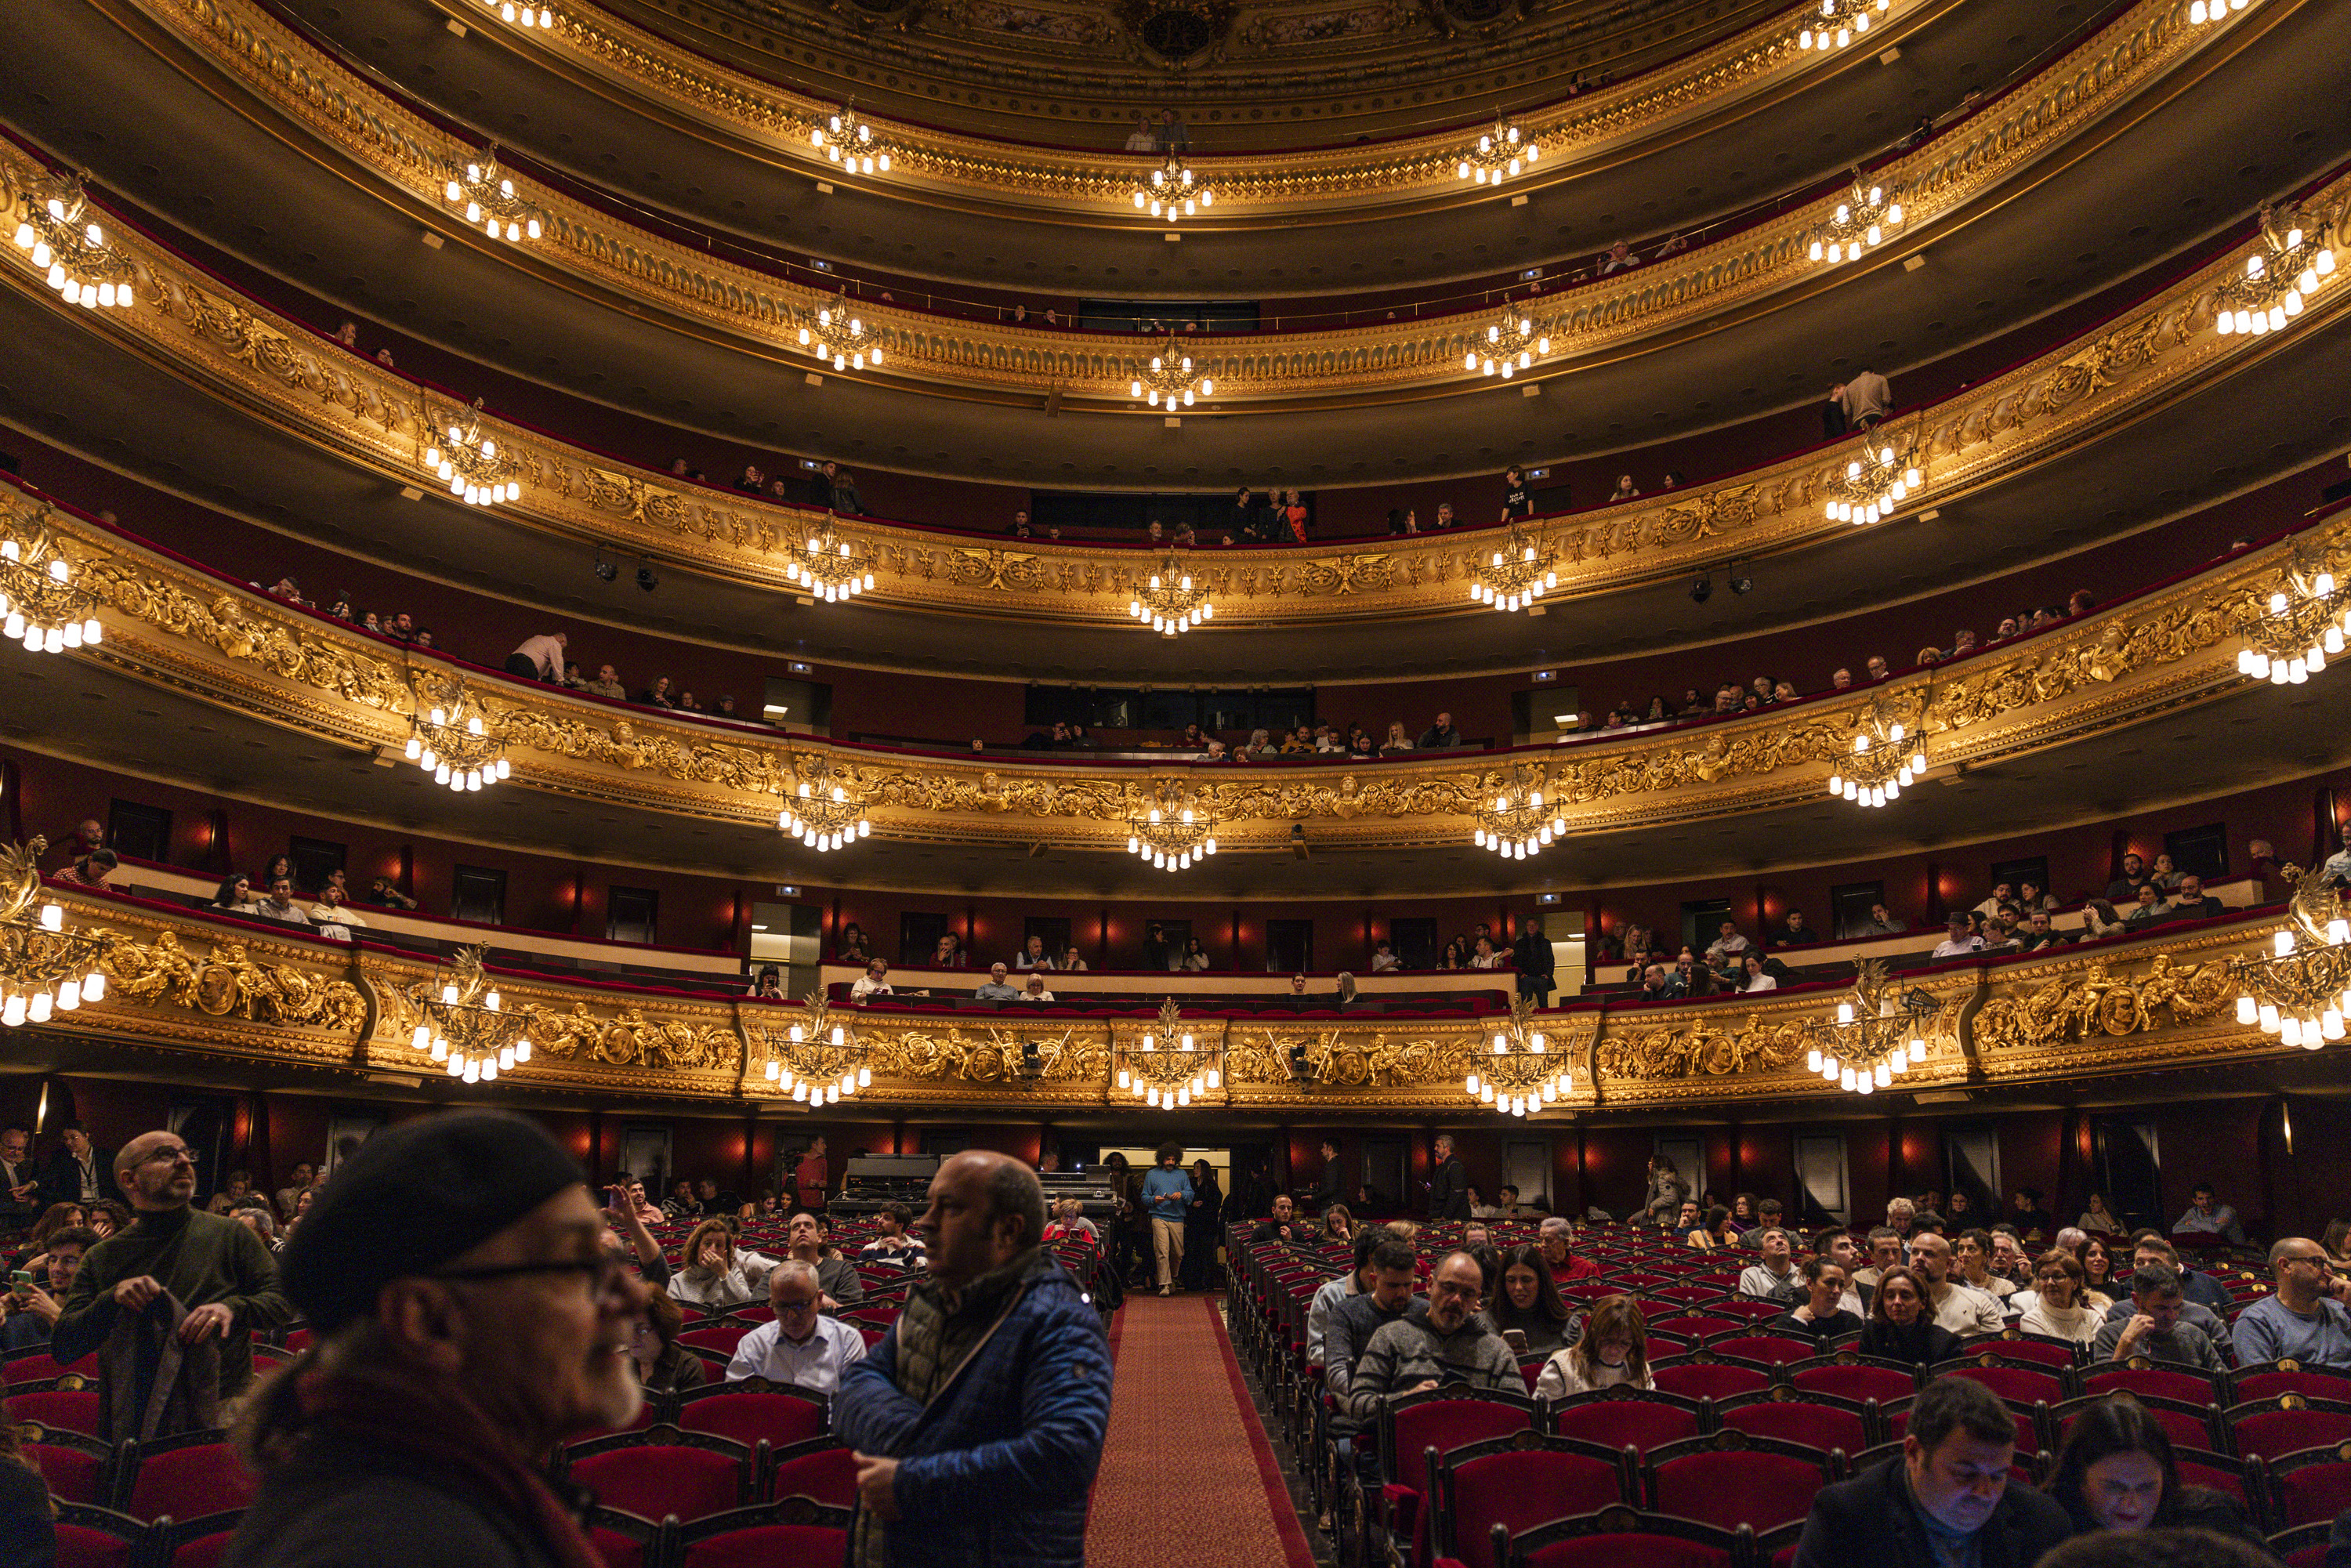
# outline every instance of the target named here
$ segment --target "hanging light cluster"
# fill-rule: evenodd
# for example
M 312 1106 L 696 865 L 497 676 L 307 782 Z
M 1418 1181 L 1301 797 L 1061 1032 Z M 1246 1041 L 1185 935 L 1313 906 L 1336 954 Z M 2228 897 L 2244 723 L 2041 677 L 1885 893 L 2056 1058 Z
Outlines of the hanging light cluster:
M 2283 873 L 2298 883 L 2291 904 L 2292 923 L 2274 932 L 2269 955 L 2234 960 L 2231 967 L 2240 988 L 2236 1004 L 2236 1022 L 2278 1038 L 2281 1043 L 2313 1051 L 2345 1038 L 2346 1015 L 2351 1015 L 2351 921 L 2343 916 L 2336 895 L 2318 872 L 2288 865 Z
M 2315 230 L 2304 229 L 2298 212 L 2290 207 L 2282 213 L 2265 205 L 2261 212 L 2262 247 L 2248 256 L 2244 273 L 2221 284 L 2215 291 L 2215 332 L 2223 335 L 2262 335 L 2282 329 L 2301 314 L 2308 298 L 2336 279 L 2336 260 L 2331 244 L 2331 225 L 2322 222 Z
M 1481 135 L 1474 148 L 1465 152 L 1457 164 L 1457 177 L 1475 184 L 1499 184 L 1539 159 L 1539 143 L 1499 113 L 1491 131 Z
M 503 743 L 487 732 L 479 701 L 462 683 L 446 706 L 437 705 L 413 716 L 404 755 L 441 783 L 458 792 L 475 791 L 510 777 L 510 763 L 503 754 Z
M 1513 999 L 1510 1021 L 1492 1036 L 1490 1052 L 1479 1052 L 1476 1060 L 1483 1071 L 1470 1071 L 1465 1077 L 1465 1090 L 1470 1098 L 1504 1114 L 1521 1118 L 1541 1112 L 1572 1091 L 1572 1073 L 1562 1053 L 1550 1053 L 1546 1035 L 1533 1027 L 1533 998 L 1521 996 Z
M 1817 10 L 1809 16 L 1807 26 L 1800 32 L 1799 46 L 1802 49 L 1827 51 L 1844 48 L 1870 29 L 1873 15 L 1882 15 L 1890 9 L 1890 0 L 1821 0 Z
M 454 958 L 454 975 L 434 993 L 428 982 L 417 1004 L 423 1017 L 413 1027 L 410 1045 L 466 1083 L 491 1082 L 530 1061 L 533 1052 L 525 1015 L 505 1010 L 500 993 L 482 969 L 486 946 L 476 946 L 462 949 Z
M 1557 587 L 1557 572 L 1551 563 L 1554 558 L 1526 538 L 1515 523 L 1507 528 L 1503 542 L 1490 553 L 1490 559 L 1478 567 L 1469 590 L 1470 598 L 1502 612 L 1516 612 L 1532 605 L 1545 591 Z
M 1860 453 L 1848 461 L 1842 475 L 1833 475 L 1823 486 L 1831 494 L 1823 507 L 1827 519 L 1865 526 L 1890 517 L 1923 485 L 1923 472 L 1917 463 L 1915 432 L 1902 450 L 1871 434 L 1865 437 Z
M 1565 833 L 1564 816 L 1554 804 L 1548 804 L 1541 788 L 1512 786 L 1482 801 L 1475 812 L 1474 843 L 1506 859 L 1521 860 L 1531 857 Z
M 1214 607 L 1207 580 L 1195 578 L 1180 556 L 1171 551 L 1158 569 L 1149 573 L 1130 601 L 1129 615 L 1165 637 L 1175 637 L 1213 618 Z
M 66 302 L 89 308 L 130 308 L 134 304 L 133 268 L 129 257 L 107 243 L 104 232 L 91 214 L 80 175 L 61 176 L 57 188 L 49 194 L 32 193 L 26 196 L 24 214 L 14 231 L 14 242 Z
M 1550 353 L 1549 336 L 1536 334 L 1531 319 L 1509 309 L 1506 305 L 1500 319 L 1488 325 L 1483 344 L 1475 343 L 1465 354 L 1464 371 L 1480 371 L 1483 375 L 1510 379 L 1517 371 L 1525 369 Z
M 872 174 L 890 172 L 893 158 L 887 145 L 876 139 L 871 124 L 855 112 L 852 102 L 811 130 L 811 145 L 826 153 L 828 160 L 852 173 Z
M 57 1013 L 76 1011 L 83 1003 L 104 1000 L 108 978 L 100 964 L 106 940 L 102 935 L 66 928 L 63 905 L 47 902 L 35 913 L 31 908 L 42 887 L 37 860 L 48 848 L 46 837 L 38 836 L 0 852 L 0 1026 L 12 1028 L 48 1022 Z
M 1171 413 L 1179 406 L 1192 407 L 1197 396 L 1214 396 L 1214 380 L 1197 371 L 1192 357 L 1179 348 L 1173 331 L 1165 333 L 1159 351 L 1151 356 L 1147 365 L 1131 377 L 1131 396 L 1142 398 L 1152 407 L 1163 406 Z
M 543 228 L 541 210 L 517 195 L 512 176 L 497 163 L 497 149 L 493 144 L 479 157 L 453 165 L 443 190 L 447 204 L 461 210 L 465 223 L 482 227 L 490 237 L 509 242 L 541 238 Z
M 34 653 L 56 653 L 99 643 L 103 629 L 95 615 L 96 595 L 77 581 L 46 522 L 37 518 L 20 538 L 13 517 L 0 539 L 0 634 Z
M 2332 571 L 2323 568 L 2306 571 L 2299 564 L 2290 572 L 2288 587 L 2272 591 L 2261 613 L 2245 631 L 2246 643 L 2240 650 L 2236 663 L 2240 674 L 2282 685 L 2304 684 L 2345 652 L 2346 633 L 2351 633 L 2351 594 L 2339 586 Z
M 2190 24 L 2199 26 L 2219 22 L 2233 12 L 2241 12 L 2247 8 L 2252 0 L 2192 0 L 2188 12 Z
M 1133 205 L 1155 218 L 1164 217 L 1171 225 L 1213 204 L 1213 191 L 1177 153 L 1169 153 L 1162 166 L 1154 169 L 1133 193 Z
M 1155 1031 L 1147 1029 L 1134 1044 L 1123 1047 L 1115 1082 L 1119 1090 L 1129 1091 L 1153 1109 L 1188 1108 L 1196 1099 L 1222 1089 L 1222 1048 L 1214 1042 L 1204 1050 L 1190 1031 L 1182 1028 L 1180 1009 L 1171 997 L 1163 1001 Z
M 482 399 L 476 399 L 461 420 L 455 417 L 445 428 L 445 441 L 436 438 L 423 451 L 423 464 L 448 486 L 449 495 L 469 505 L 489 507 L 518 498 L 522 487 L 518 478 L 519 465 L 511 453 L 502 453 L 494 438 L 481 432 Z
M 875 580 L 870 557 L 860 557 L 850 541 L 837 538 L 833 515 L 829 512 L 822 527 L 805 540 L 803 550 L 785 561 L 786 578 L 807 591 L 811 597 L 828 602 L 840 602 L 873 588 Z
M 806 847 L 823 852 L 838 850 L 870 835 L 871 824 L 863 797 L 834 779 L 828 768 L 810 779 L 801 779 L 778 815 L 778 830 L 799 839 Z
M 1855 735 L 1853 751 L 1829 780 L 1827 792 L 1865 808 L 1882 808 L 1923 774 L 1928 766 L 1925 737 L 1908 733 L 1904 726 L 1873 706 L 1864 716 L 1860 730 Z
M 1816 229 L 1808 246 L 1809 260 L 1832 264 L 1856 260 L 1869 249 L 1878 246 L 1891 231 L 1898 230 L 1905 223 L 1905 209 L 1897 196 L 1880 184 L 1865 185 L 1856 169 L 1853 184 L 1830 218 Z
M 552 28 L 555 25 L 555 17 L 551 8 L 526 4 L 518 5 L 512 0 L 485 0 L 486 5 L 498 13 L 503 20 L 525 28 Z
M 1894 1077 L 1926 1061 L 1925 1022 L 1939 1007 L 1932 994 L 1914 988 L 1896 998 L 1886 985 L 1883 960 L 1863 960 L 1854 998 L 1839 1000 L 1833 1021 L 1814 1021 L 1807 1027 L 1816 1040 L 1807 1052 L 1807 1069 L 1846 1092 L 1867 1095 L 1891 1085 Z
M 1207 803 L 1171 786 L 1162 786 L 1155 796 L 1137 801 L 1129 808 L 1127 851 L 1157 869 L 1172 872 L 1186 870 L 1217 851 L 1215 813 Z
M 848 368 L 862 371 L 869 365 L 881 366 L 883 355 L 874 334 L 867 332 L 860 318 L 852 314 L 846 304 L 845 287 L 831 304 L 818 308 L 813 321 L 799 328 L 798 341 L 820 361 L 829 361 L 836 373 Z
M 854 1024 L 831 1021 L 826 997 L 820 988 L 806 996 L 807 1019 L 780 1032 L 769 1025 L 758 1025 L 767 1057 L 763 1070 L 764 1079 L 779 1092 L 789 1091 L 793 1101 L 814 1112 L 872 1084 L 871 1048 L 858 1034 Z

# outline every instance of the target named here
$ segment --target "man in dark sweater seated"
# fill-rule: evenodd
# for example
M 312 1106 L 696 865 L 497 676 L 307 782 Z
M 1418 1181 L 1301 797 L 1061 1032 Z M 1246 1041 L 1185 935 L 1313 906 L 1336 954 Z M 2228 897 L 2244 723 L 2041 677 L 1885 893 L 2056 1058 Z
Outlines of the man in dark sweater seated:
M 1960 1562 L 1980 1568 L 2029 1568 L 2073 1532 L 2070 1518 L 2059 1502 L 2028 1487 L 2011 1484 L 2016 1422 L 2007 1408 L 1983 1385 L 1950 1376 L 1931 1380 L 1915 1398 L 1900 1457 L 1816 1495 L 1794 1559 L 1797 1568 L 1938 1568 Z

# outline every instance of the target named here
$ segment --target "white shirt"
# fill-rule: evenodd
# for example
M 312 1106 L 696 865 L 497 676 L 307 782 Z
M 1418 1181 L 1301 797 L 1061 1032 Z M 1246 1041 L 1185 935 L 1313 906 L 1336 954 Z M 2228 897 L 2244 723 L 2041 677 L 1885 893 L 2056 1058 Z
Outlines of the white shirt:
M 559 679 L 564 668 L 566 646 L 550 634 L 539 634 L 527 640 L 513 652 L 534 661 L 543 679 Z
M 1776 977 L 1767 973 L 1760 972 L 1750 979 L 1743 988 L 1745 992 L 1760 992 L 1777 989 L 1779 982 Z
M 1396 956 L 1392 953 L 1374 953 L 1371 967 L 1373 972 L 1384 972 L 1396 969 L 1400 967 Z
M 1999 1298 L 1952 1279 L 1947 1294 L 1935 1310 L 1935 1320 L 1938 1325 L 1963 1338 L 1999 1334 L 2004 1327 L 2004 1314 Z
M 1020 999 L 1028 1001 L 1041 1002 L 1050 1002 L 1056 1000 L 1055 994 L 1049 989 L 1028 990 L 1024 989 L 1020 994 Z
M 1932 950 L 1931 958 L 1940 959 L 1963 956 L 1982 950 L 1981 939 L 1971 935 L 1959 941 L 1946 940 L 1940 943 Z
M 796 1344 L 783 1336 L 781 1322 L 761 1323 L 740 1341 L 726 1368 L 726 1381 L 732 1382 L 759 1376 L 775 1383 L 797 1385 L 830 1395 L 837 1390 L 844 1367 L 866 1357 L 867 1348 L 860 1331 L 831 1317 L 819 1316 L 807 1341 Z
M 860 998 L 874 995 L 886 995 L 894 994 L 886 979 L 877 980 L 869 975 L 859 977 L 852 988 L 852 998 Z
M 255 905 L 253 912 L 262 917 L 285 923 L 308 925 L 311 921 L 298 904 L 290 900 L 281 908 L 271 900 L 263 899 Z
M 365 928 L 368 923 L 350 910 L 348 905 L 332 906 L 321 903 L 311 905 L 309 917 L 319 929 L 319 936 L 332 940 L 350 941 L 350 928 Z

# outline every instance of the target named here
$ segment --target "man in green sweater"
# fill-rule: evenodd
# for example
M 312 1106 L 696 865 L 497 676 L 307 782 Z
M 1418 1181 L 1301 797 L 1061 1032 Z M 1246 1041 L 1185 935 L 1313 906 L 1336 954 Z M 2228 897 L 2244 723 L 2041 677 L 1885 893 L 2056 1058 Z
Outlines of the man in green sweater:
M 279 1288 L 276 1260 L 253 1229 L 226 1218 L 191 1208 L 197 1176 L 193 1155 L 177 1134 L 153 1131 L 124 1144 L 114 1160 L 113 1180 L 135 1213 L 134 1224 L 89 1250 L 52 1335 L 52 1354 L 67 1363 L 99 1349 L 127 1312 L 139 1313 L 167 1291 L 188 1310 L 178 1336 L 187 1345 L 218 1337 L 222 1397 L 242 1395 L 253 1378 L 250 1342 L 253 1330 L 288 1323 L 295 1311 Z

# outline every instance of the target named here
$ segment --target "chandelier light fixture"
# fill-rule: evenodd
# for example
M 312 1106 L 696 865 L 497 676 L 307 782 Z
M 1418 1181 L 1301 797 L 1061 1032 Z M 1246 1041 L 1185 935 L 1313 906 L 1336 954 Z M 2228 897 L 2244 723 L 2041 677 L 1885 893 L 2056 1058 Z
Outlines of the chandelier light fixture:
M 2284 329 L 2303 312 L 2307 299 L 2335 281 L 2337 270 L 2330 225 L 2322 220 L 2314 229 L 2305 227 L 2302 214 L 2291 206 L 2282 211 L 2266 204 L 2261 210 L 2262 246 L 2247 258 L 2244 273 L 2224 282 L 2215 290 L 2215 332 L 2223 335 L 2262 335 Z
M 1859 960 L 1854 995 L 1839 1000 L 1833 1019 L 1813 1020 L 1806 1027 L 1814 1042 L 1807 1052 L 1807 1069 L 1845 1092 L 1865 1096 L 1890 1086 L 1893 1079 L 1927 1059 L 1926 1023 L 1939 1009 L 1932 994 L 1915 988 L 1897 995 L 1886 983 L 1886 965 L 1882 959 Z
M 2235 1021 L 2278 1038 L 2281 1043 L 2314 1051 L 2345 1037 L 2346 1015 L 2351 1015 L 2351 920 L 2346 920 L 2337 895 L 2319 871 L 2287 865 L 2282 873 L 2296 885 L 2289 902 L 2289 923 L 2273 933 L 2269 954 L 2233 960 L 2230 968 L 2239 986 Z
M 534 5 L 528 4 L 517 5 L 514 0 L 485 0 L 485 4 L 498 14 L 503 20 L 525 28 L 552 28 L 555 25 L 555 16 L 550 7 Z
M 1498 185 L 1539 160 L 1539 144 L 1499 112 L 1491 130 L 1480 135 L 1476 145 L 1465 152 L 1457 164 L 1457 178 L 1479 185 Z
M 1149 572 L 1130 601 L 1129 615 L 1165 637 L 1175 637 L 1214 618 L 1214 605 L 1206 579 L 1196 579 L 1179 554 L 1171 551 L 1157 570 Z
M 499 165 L 495 144 L 477 156 L 453 164 L 443 190 L 447 204 L 461 211 L 468 225 L 480 225 L 490 237 L 509 242 L 540 238 L 543 231 L 542 214 L 537 207 L 517 195 L 512 176 Z
M 57 1013 L 76 1011 L 83 1003 L 104 1000 L 108 980 L 100 963 L 106 941 L 103 935 L 66 928 L 63 905 L 51 902 L 33 909 L 42 885 L 37 862 L 48 847 L 47 838 L 37 835 L 26 842 L 0 850 L 0 1026 L 12 1028 L 49 1022 Z
M 1474 815 L 1473 842 L 1506 859 L 1521 860 L 1531 857 L 1565 833 L 1565 818 L 1555 803 L 1549 803 L 1538 784 L 1515 784 L 1500 789 L 1480 801 Z
M 450 699 L 412 716 L 412 730 L 404 755 L 440 783 L 458 792 L 475 791 L 510 777 L 510 763 L 503 754 L 503 742 L 488 732 L 478 698 L 461 682 Z
M 1502 612 L 1515 612 L 1528 608 L 1558 581 L 1552 555 L 1543 551 L 1513 523 L 1506 528 L 1503 541 L 1491 552 L 1489 559 L 1478 567 L 1469 590 L 1471 599 Z
M 1188 1108 L 1196 1100 L 1223 1089 L 1221 1040 L 1203 1043 L 1182 1025 L 1180 1009 L 1171 997 L 1164 999 L 1155 1030 L 1148 1029 L 1134 1042 L 1121 1047 L 1115 1082 L 1119 1090 L 1129 1091 L 1153 1109 Z
M 1178 154 L 1171 152 L 1138 183 L 1132 195 L 1134 206 L 1155 218 L 1164 217 L 1171 225 L 1197 214 L 1213 204 L 1213 190 Z
M 871 835 L 871 825 L 863 795 L 841 781 L 828 767 L 820 766 L 814 778 L 801 779 L 778 816 L 778 830 L 799 840 L 804 846 L 824 853 L 838 850 Z
M 2297 562 L 2289 571 L 2286 586 L 2272 591 L 2262 610 L 2248 627 L 2237 660 L 2238 671 L 2250 678 L 2283 685 L 2303 684 L 2344 653 L 2346 637 L 2351 631 L 2351 592 L 2340 585 L 2331 570 Z
M 32 653 L 55 653 L 99 643 L 103 629 L 95 615 L 96 595 L 77 580 L 47 525 L 46 510 L 20 538 L 16 518 L 11 517 L 0 540 L 0 633 Z
M 830 1013 L 828 1001 L 821 989 L 811 990 L 803 999 L 808 1016 L 784 1029 L 763 1023 L 756 1025 L 765 1053 L 763 1077 L 768 1083 L 813 1112 L 872 1084 L 871 1045 L 859 1036 L 854 1021 L 836 1021 Z
M 876 138 L 871 124 L 854 111 L 853 100 L 811 130 L 811 145 L 848 172 L 868 174 L 891 172 L 892 155 L 886 143 Z
M 1799 47 L 1803 49 L 1827 51 L 1843 49 L 1870 30 L 1874 16 L 1881 16 L 1890 9 L 1890 0 L 1820 0 L 1817 9 L 1809 15 L 1807 24 L 1799 34 Z
M 466 1083 L 491 1082 L 530 1061 L 533 1052 L 525 1015 L 505 1009 L 500 993 L 482 967 L 486 946 L 478 945 L 462 949 L 454 956 L 452 976 L 434 993 L 428 983 L 418 1006 L 423 1018 L 413 1026 L 410 1046 Z
M 871 590 L 876 581 L 871 555 L 860 555 L 852 542 L 836 536 L 834 513 L 828 511 L 823 526 L 806 538 L 802 550 L 786 560 L 786 578 L 808 591 L 811 598 L 829 602 L 840 602 Z
M 130 257 L 111 246 L 91 211 L 83 187 L 84 174 L 63 175 L 47 193 L 31 193 L 25 197 L 23 214 L 14 232 L 14 242 L 66 302 L 89 308 L 131 308 L 134 303 L 134 272 Z
M 1510 379 L 1517 371 L 1527 369 L 1550 352 L 1550 338 L 1537 333 L 1531 319 L 1510 308 L 1506 303 L 1500 318 L 1488 325 L 1482 343 L 1475 341 L 1465 354 L 1465 371 L 1480 371 L 1483 375 Z
M 1465 1075 L 1465 1091 L 1471 1099 L 1508 1115 L 1522 1118 L 1549 1107 L 1572 1091 L 1572 1073 L 1564 1053 L 1551 1051 L 1546 1035 L 1534 1026 L 1534 998 L 1522 995 L 1513 998 L 1510 1021 L 1492 1036 L 1489 1049 L 1477 1053 L 1478 1070 Z
M 1216 814 L 1205 797 L 1196 796 L 1172 783 L 1162 783 L 1152 796 L 1138 800 L 1129 806 L 1127 851 L 1155 868 L 1170 872 L 1186 870 L 1217 851 Z
M 1861 450 L 1848 460 L 1842 475 L 1833 475 L 1824 486 L 1830 495 L 1824 505 L 1824 516 L 1830 520 L 1865 526 L 1889 518 L 1923 486 L 1923 472 L 1918 465 L 1916 431 L 1896 445 L 1895 437 L 1882 436 L 1874 431 L 1865 434 Z
M 799 342 L 820 361 L 829 361 L 836 373 L 846 369 L 864 370 L 869 362 L 878 368 L 883 358 L 875 335 L 867 331 L 859 317 L 852 313 L 846 304 L 845 287 L 831 304 L 819 307 L 812 321 L 799 327 Z
M 1193 358 L 1179 345 L 1174 331 L 1165 331 L 1158 350 L 1131 379 L 1131 396 L 1144 399 L 1150 406 L 1162 407 L 1172 413 L 1178 406 L 1192 407 L 1197 396 L 1214 396 L 1214 381 L 1196 367 Z
M 1928 765 L 1924 734 L 1914 734 L 1875 704 L 1864 715 L 1854 738 L 1852 751 L 1828 782 L 1828 793 L 1865 808 L 1882 808 L 1923 774 Z
M 1859 171 L 1855 169 L 1852 185 L 1828 219 L 1815 230 L 1807 251 L 1810 261 L 1835 264 L 1857 259 L 1868 250 L 1881 245 L 1888 234 L 1903 227 L 1906 214 L 1897 194 L 1879 183 L 1865 183 Z
M 482 399 L 476 398 L 461 418 L 453 413 L 450 423 L 426 444 L 422 455 L 423 465 L 448 486 L 448 494 L 468 505 L 489 507 L 518 498 L 522 486 L 517 476 L 521 466 L 511 453 L 502 453 L 495 440 L 481 431 Z
M 2191 25 L 2201 26 L 2210 23 L 2218 23 L 2232 13 L 2245 11 L 2252 0 L 2191 0 L 2188 15 Z

